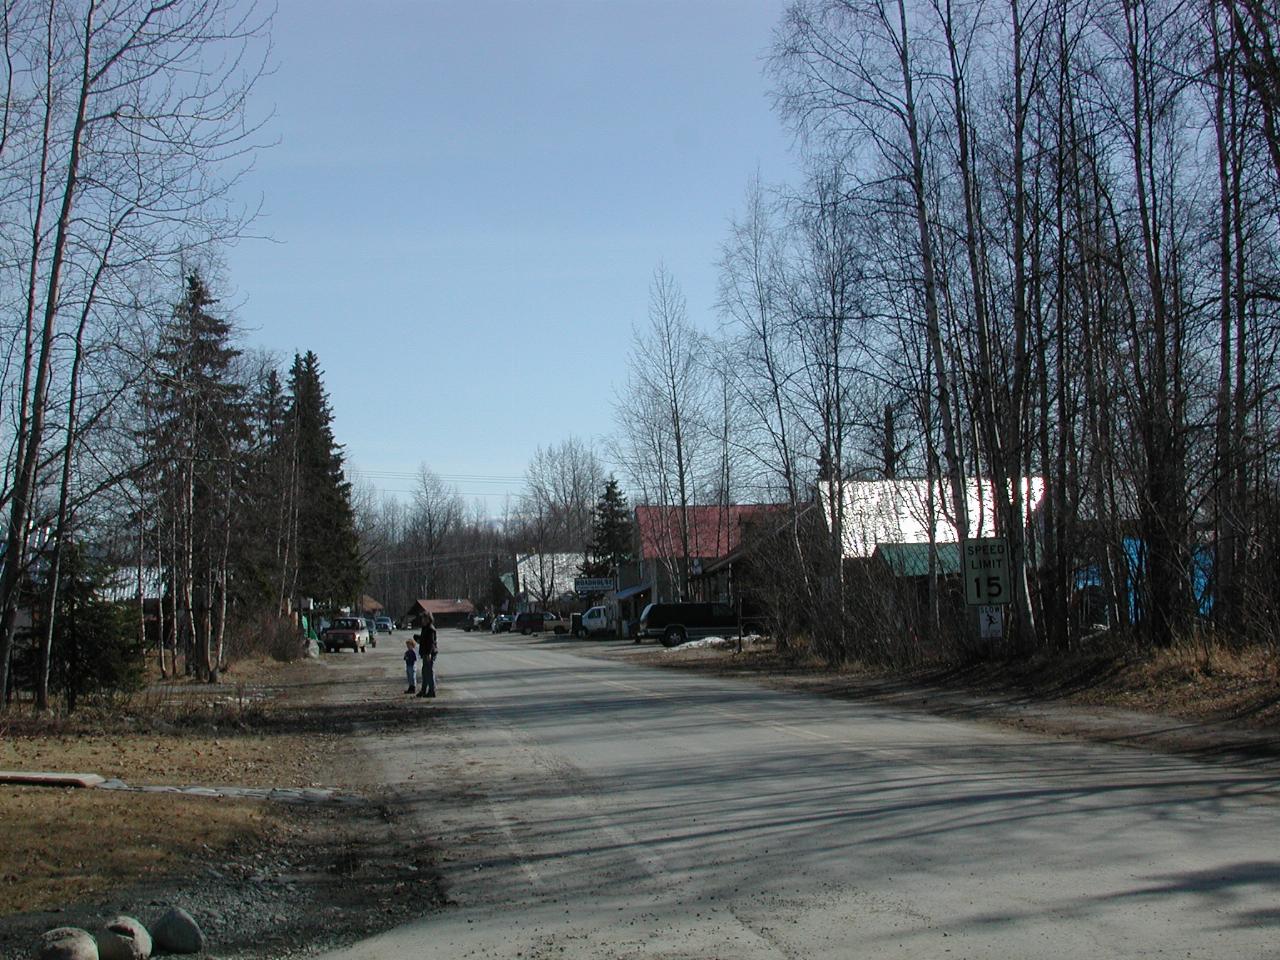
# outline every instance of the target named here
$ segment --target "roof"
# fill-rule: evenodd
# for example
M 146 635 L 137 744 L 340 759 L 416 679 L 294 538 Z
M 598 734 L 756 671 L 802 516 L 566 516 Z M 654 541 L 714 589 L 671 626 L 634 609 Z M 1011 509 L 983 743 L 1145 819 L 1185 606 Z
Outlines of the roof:
M 843 537 L 845 558 L 869 558 L 878 544 L 929 543 L 931 524 L 934 543 L 956 543 L 959 539 L 954 522 L 949 483 L 918 478 L 869 481 L 846 481 L 843 486 Z M 986 478 L 969 478 L 965 482 L 970 537 L 997 537 L 993 487 Z M 1028 519 L 1037 512 L 1043 499 L 1045 486 L 1042 477 L 1026 477 L 1021 480 L 1024 512 Z M 830 523 L 832 508 L 831 483 L 824 481 L 819 484 L 818 496 L 825 522 Z M 932 525 L 930 521 L 930 502 L 932 506 Z
M 362 595 L 360 599 L 360 609 L 363 611 L 380 611 L 384 609 L 383 605 L 380 602 L 368 595 Z
M 96 596 L 104 601 L 121 602 L 138 599 L 138 572 L 136 567 L 118 567 L 102 578 L 95 592 Z M 166 590 L 166 582 L 164 569 L 153 566 L 147 566 L 142 569 L 141 583 L 143 598 L 154 599 L 164 597 Z
M 689 530 L 689 557 L 709 559 L 721 558 L 733 552 L 741 542 L 743 526 L 771 513 L 784 509 L 787 504 L 735 504 L 731 505 L 691 505 L 684 508 Z M 638 505 L 635 509 L 636 524 L 639 535 L 641 559 L 650 560 L 684 555 L 681 533 L 681 507 L 675 506 Z
M 929 543 L 881 543 L 876 546 L 873 556 L 883 560 L 896 577 L 920 577 L 929 575 Z M 954 575 L 960 573 L 960 561 L 959 544 L 952 542 L 934 544 L 936 559 L 936 573 L 940 575 Z
M 476 610 L 471 601 L 464 599 L 417 599 L 406 615 L 411 616 L 429 612 L 434 616 L 438 615 L 461 614 L 473 614 Z

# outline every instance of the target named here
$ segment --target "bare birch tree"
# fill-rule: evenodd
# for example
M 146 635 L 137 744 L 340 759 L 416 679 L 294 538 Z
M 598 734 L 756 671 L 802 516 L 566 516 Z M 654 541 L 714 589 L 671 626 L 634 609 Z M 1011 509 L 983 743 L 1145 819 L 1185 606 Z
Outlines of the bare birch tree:
M 19 227 L 7 232 L 6 287 L 18 292 L 5 331 L 17 357 L 4 397 L 8 424 L 4 498 L 9 513 L 0 586 L 0 690 L 7 685 L 14 630 L 34 511 L 49 453 L 51 403 L 76 369 L 60 355 L 61 339 L 86 313 L 96 323 L 99 301 L 128 302 L 139 273 L 172 263 L 184 249 L 238 232 L 241 218 L 227 203 L 226 189 L 253 137 L 244 106 L 260 66 L 267 19 L 240 0 L 178 0 L 162 3 L 126 0 L 108 5 L 92 0 L 52 0 L 45 4 L 4 4 L 3 135 L 0 139 L 2 220 Z
M 678 585 L 682 597 L 688 597 L 691 553 L 689 507 L 696 503 L 700 491 L 697 484 L 706 453 L 705 437 L 697 430 L 706 400 L 706 384 L 702 374 L 703 338 L 689 322 L 685 298 L 675 280 L 663 267 L 656 269 L 651 283 L 648 325 L 633 329 L 633 349 L 624 398 L 614 411 L 620 428 L 623 466 L 644 501 L 667 509 L 660 511 L 672 528 L 661 531 L 664 559 L 670 566 L 671 582 Z

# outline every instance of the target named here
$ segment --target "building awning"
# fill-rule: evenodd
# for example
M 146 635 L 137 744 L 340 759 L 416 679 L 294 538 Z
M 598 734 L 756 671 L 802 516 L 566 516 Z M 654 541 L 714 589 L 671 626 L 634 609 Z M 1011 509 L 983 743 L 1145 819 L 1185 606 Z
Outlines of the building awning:
M 625 600 L 646 592 L 652 589 L 652 584 L 647 583 L 636 585 L 619 590 L 614 595 L 614 599 L 619 600 Z

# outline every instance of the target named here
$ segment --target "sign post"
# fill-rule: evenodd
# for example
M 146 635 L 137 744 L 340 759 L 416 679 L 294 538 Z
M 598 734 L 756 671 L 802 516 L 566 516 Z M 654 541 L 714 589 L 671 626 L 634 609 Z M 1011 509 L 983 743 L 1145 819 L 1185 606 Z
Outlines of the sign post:
M 966 603 L 973 606 L 997 606 L 1011 604 L 1012 598 L 1008 548 L 1006 538 L 979 538 L 965 541 L 963 545 L 962 570 L 965 583 Z

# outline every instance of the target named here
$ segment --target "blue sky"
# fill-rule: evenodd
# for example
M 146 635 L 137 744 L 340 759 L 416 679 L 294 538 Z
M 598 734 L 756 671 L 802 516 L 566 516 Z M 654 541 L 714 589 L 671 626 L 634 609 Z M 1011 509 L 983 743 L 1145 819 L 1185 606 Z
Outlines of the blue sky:
M 782 0 L 631 0 L 488 2 L 484 0 L 281 0 L 274 28 L 276 70 L 259 87 L 257 107 L 275 111 L 267 133 L 279 143 L 262 153 L 239 189 L 247 202 L 264 206 L 254 231 L 272 239 L 242 241 L 227 256 L 228 279 L 248 343 L 283 355 L 312 348 L 320 357 L 348 464 L 384 490 L 401 491 L 422 462 L 496 511 L 500 493 L 520 486 L 477 478 L 520 477 L 535 450 L 573 436 L 592 441 L 612 432 L 614 399 L 624 380 L 633 324 L 645 322 L 651 273 L 662 262 L 685 290 L 692 321 L 710 329 L 715 323 L 716 259 L 749 180 L 758 171 L 766 183 L 795 179 L 791 139 L 771 110 L 762 59 L 785 4 Z

